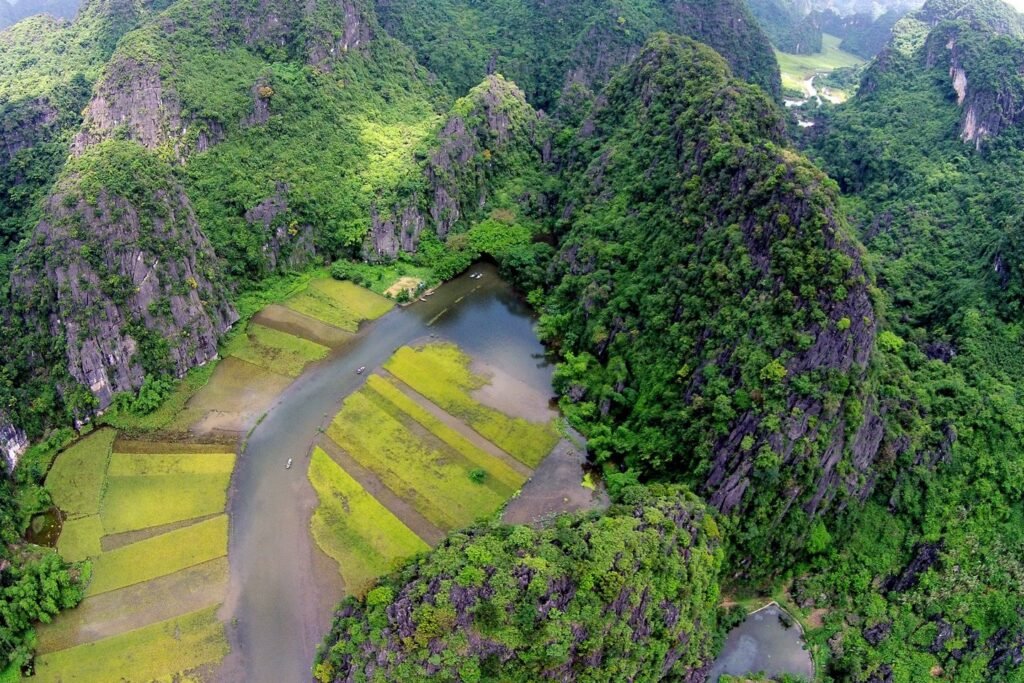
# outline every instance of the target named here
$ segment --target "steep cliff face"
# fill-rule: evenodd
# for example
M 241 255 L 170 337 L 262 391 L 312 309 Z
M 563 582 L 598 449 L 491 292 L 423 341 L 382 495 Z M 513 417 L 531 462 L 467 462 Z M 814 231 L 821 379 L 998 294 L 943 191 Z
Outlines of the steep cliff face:
M 717 527 L 693 495 L 679 494 L 617 508 L 600 520 L 566 517 L 545 529 L 480 527 L 453 534 L 436 551 L 387 578 L 362 601 L 351 598 L 342 603 L 315 670 L 320 681 L 392 680 L 621 681 L 704 681 L 712 661 L 711 644 L 718 601 L 717 576 L 721 560 Z
M 0 454 L 3 458 L 8 469 L 13 470 L 20 458 L 29 446 L 27 434 L 20 428 L 13 424 L 5 413 L 0 412 Z
M 554 113 L 564 93 L 572 90 L 600 91 L 614 70 L 634 57 L 648 35 L 659 30 L 685 34 L 711 45 L 725 56 L 737 74 L 778 96 L 782 89 L 771 45 L 742 0 L 694 0 L 648 1 L 612 4 L 598 0 L 578 2 L 527 0 L 484 6 L 465 0 L 442 0 L 430 4 L 407 0 L 378 0 L 376 4 L 383 25 L 391 34 L 414 49 L 420 62 L 434 73 L 457 97 L 477 84 L 485 74 L 501 73 L 521 86 L 534 106 Z
M 556 288 L 542 317 L 541 332 L 569 356 L 556 377 L 568 413 L 589 427 L 591 449 L 648 475 L 681 477 L 702 490 L 717 509 L 760 522 L 758 543 L 798 545 L 805 519 L 869 493 L 882 432 L 876 409 L 862 386 L 873 345 L 876 324 L 858 247 L 849 235 L 827 178 L 784 144 L 782 115 L 765 96 L 731 78 L 724 62 L 710 50 L 689 40 L 660 36 L 651 40 L 635 63 L 614 79 L 594 113 L 577 134 L 572 184 L 565 212 L 568 227 L 556 267 Z
M 201 232 L 185 195 L 166 167 L 132 142 L 106 142 L 91 150 L 70 165 L 44 209 L 44 217 L 14 269 L 11 287 L 27 329 L 44 331 L 63 341 L 70 375 L 94 395 L 100 408 L 108 406 L 116 392 L 137 390 L 147 373 L 161 374 L 170 371 L 180 374 L 217 356 L 217 338 L 237 319 L 221 281 L 213 251 Z
M 994 35 L 990 32 L 980 32 L 958 24 L 944 24 L 932 31 L 924 48 L 925 64 L 930 68 L 948 65 L 950 83 L 962 112 L 960 136 L 964 142 L 973 143 L 979 150 L 985 140 L 995 136 L 1024 119 L 1024 40 L 1006 35 Z
M 493 193 L 501 193 L 503 183 L 511 178 L 534 172 L 545 162 L 550 141 L 545 121 L 526 101 L 522 90 L 499 75 L 492 75 L 455 104 L 436 136 L 429 144 L 422 170 L 422 186 L 386 213 L 374 208 L 372 229 L 368 237 L 367 256 L 393 258 L 400 251 L 415 252 L 422 231 L 428 227 L 443 241 L 460 221 L 467 222 L 486 213 Z M 532 196 L 522 196 L 521 200 L 528 204 Z
M 213 111 L 201 100 L 210 93 L 194 90 L 190 81 L 201 75 L 195 69 L 209 67 L 211 55 L 202 53 L 241 47 L 261 54 L 269 52 L 295 53 L 309 65 L 321 71 L 331 71 L 333 63 L 353 52 L 366 52 L 373 37 L 372 19 L 355 0 L 323 0 L 301 4 L 274 0 L 263 0 L 255 5 L 238 5 L 222 0 L 176 4 L 125 43 L 105 69 L 105 73 L 85 114 L 85 122 L 72 147 L 77 154 L 91 145 L 114 138 L 133 140 L 150 149 L 163 149 L 183 164 L 190 154 L 203 152 L 224 139 L 228 133 L 259 121 L 264 98 L 256 98 L 253 112 L 241 112 L 244 96 L 240 91 L 232 93 L 232 102 L 222 110 Z M 256 80 L 250 84 L 254 92 L 261 84 Z
M 930 0 L 919 10 L 908 15 L 894 25 L 891 41 L 867 71 L 862 89 L 866 97 L 880 89 L 896 87 L 901 79 L 923 70 L 942 70 L 948 73 L 948 93 L 961 110 L 960 139 L 980 149 L 983 143 L 1024 119 L 1024 88 L 1021 78 L 1024 73 L 1024 18 L 998 0 L 971 2 L 964 0 Z

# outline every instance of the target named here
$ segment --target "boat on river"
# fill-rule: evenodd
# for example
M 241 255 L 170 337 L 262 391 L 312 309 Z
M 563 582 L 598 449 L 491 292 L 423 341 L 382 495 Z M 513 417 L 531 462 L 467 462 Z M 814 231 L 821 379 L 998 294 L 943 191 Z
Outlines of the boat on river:
M 291 468 L 293 463 L 293 459 L 289 458 L 286 464 L 286 469 L 290 469 Z

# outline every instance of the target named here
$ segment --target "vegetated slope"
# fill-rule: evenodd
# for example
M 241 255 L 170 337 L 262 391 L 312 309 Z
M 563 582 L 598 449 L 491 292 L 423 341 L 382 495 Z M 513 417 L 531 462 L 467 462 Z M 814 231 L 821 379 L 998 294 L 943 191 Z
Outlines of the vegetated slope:
M 748 4 L 753 14 L 766 32 L 775 48 L 783 52 L 794 54 L 813 54 L 821 51 L 822 43 L 822 30 L 813 14 L 808 14 L 789 0 L 749 0 Z
M 31 335 L 20 346 L 38 368 L 68 368 L 69 377 L 56 375 L 70 411 L 84 419 L 94 406 L 107 407 L 116 393 L 140 388 L 146 376 L 159 377 L 183 372 L 217 357 L 217 339 L 236 319 L 211 246 L 203 235 L 183 191 L 167 166 L 132 142 L 110 141 L 92 148 L 70 162 L 48 203 L 31 241 L 14 266 L 12 284 L 15 312 Z
M 460 240 L 447 238 L 456 229 L 474 226 L 497 210 L 524 225 L 550 211 L 549 200 L 552 125 L 526 102 L 525 95 L 517 86 L 499 75 L 491 75 L 456 102 L 435 134 L 422 144 L 417 153 L 418 162 L 422 169 L 418 181 L 397 188 L 394 206 L 373 205 L 373 221 L 366 251 L 371 260 L 393 259 L 400 253 L 412 253 L 420 249 L 421 236 L 428 241 L 427 250 L 436 249 L 446 240 L 452 266 L 450 273 L 442 272 L 442 276 L 453 275 L 469 264 L 460 257 Z M 508 225 L 502 232 L 512 235 L 516 227 Z
M 730 77 L 727 65 L 711 50 L 687 39 L 659 35 L 650 41 L 635 62 L 616 77 L 576 136 L 565 213 L 567 230 L 554 266 L 554 291 L 545 299 L 540 334 L 567 358 L 555 375 L 566 414 L 589 435 L 589 450 L 601 460 L 620 462 L 638 476 L 687 481 L 736 522 L 735 545 L 751 560 L 770 547 L 770 556 L 759 559 L 757 571 L 770 571 L 806 542 L 811 518 L 871 492 L 880 437 L 878 405 L 868 399 L 864 381 L 874 338 L 874 315 L 858 247 L 847 232 L 832 182 L 784 143 L 782 114 L 764 94 Z
M 932 2 L 897 25 L 893 41 L 870 68 L 859 96 L 827 118 L 813 151 L 850 197 L 844 203 L 876 263 L 887 328 L 880 335 L 880 392 L 898 399 L 903 409 L 886 420 L 892 469 L 881 471 L 876 497 L 844 523 L 850 529 L 793 589 L 799 601 L 853 613 L 828 619 L 823 635 L 834 657 L 828 672 L 836 678 L 855 681 L 923 680 L 938 670 L 956 681 L 1022 681 L 1024 622 L 1019 600 L 1024 574 L 1022 423 L 1021 301 L 1020 196 L 1024 189 L 1024 135 L 1009 103 L 1020 102 L 1021 40 L 1012 36 L 1015 17 L 1000 3 Z
M 33 17 L 0 33 L 0 279 L 6 280 L 14 245 L 28 233 L 38 219 L 40 202 L 57 176 L 67 156 L 70 139 L 82 120 L 81 112 L 88 101 L 90 91 L 120 37 L 136 25 L 147 12 L 143 4 L 129 0 L 90 0 L 75 23 L 70 24 L 47 17 Z
M 717 578 L 721 560 L 719 533 L 711 515 L 691 493 L 665 489 L 660 497 L 640 493 L 628 504 L 616 506 L 604 516 L 562 516 L 547 528 L 480 526 L 452 534 L 438 549 L 386 578 L 362 600 L 350 598 L 342 603 L 314 672 L 319 681 L 386 680 L 624 681 L 702 680 L 710 666 L 719 597 Z
M 632 59 L 648 36 L 660 30 L 687 35 L 711 45 L 727 59 L 738 76 L 757 84 L 776 97 L 782 91 L 771 46 L 744 4 L 738 0 L 674 0 L 667 2 L 640 0 L 618 3 L 596 0 L 569 2 L 546 2 L 539 0 L 505 0 L 484 5 L 464 0 L 443 0 L 428 3 L 411 0 L 377 0 L 382 23 L 390 33 L 414 49 L 420 62 L 457 96 L 476 84 L 488 73 L 499 72 L 517 83 L 536 107 L 553 111 L 567 90 L 599 91 L 616 68 Z

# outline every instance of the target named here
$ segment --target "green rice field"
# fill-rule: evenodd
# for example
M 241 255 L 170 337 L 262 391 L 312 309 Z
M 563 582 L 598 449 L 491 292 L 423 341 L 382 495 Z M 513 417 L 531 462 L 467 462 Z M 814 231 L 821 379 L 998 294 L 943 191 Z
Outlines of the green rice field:
M 287 300 L 285 306 L 295 311 L 347 331 L 356 332 L 361 321 L 377 319 L 386 313 L 393 307 L 393 303 L 384 297 L 349 282 L 341 282 L 328 278 L 311 282 L 306 290 Z
M 105 428 L 96 432 L 80 441 L 62 453 L 55 461 L 47 477 L 45 484 L 55 503 L 69 518 L 98 514 L 104 487 L 107 466 L 116 432 Z
M 492 477 L 513 489 L 519 489 L 527 478 L 502 461 L 478 448 L 455 429 L 444 423 L 421 406 L 386 379 L 378 375 L 368 377 L 367 384 L 368 389 L 382 398 L 396 410 L 410 417 L 447 445 L 454 449 L 473 464 L 483 469 Z
M 371 495 L 321 449 L 317 448 L 313 453 L 307 475 L 319 498 L 319 505 L 311 521 L 311 530 L 318 545 L 330 556 L 337 561 L 348 593 L 361 594 L 374 578 L 386 573 L 394 567 L 396 562 L 428 550 L 428 545 Z
M 228 521 L 226 514 L 221 516 L 101 554 L 93 560 L 93 579 L 87 590 L 87 597 L 132 585 L 170 574 L 227 555 Z
M 231 356 L 282 375 L 293 378 L 299 376 L 308 364 L 326 358 L 330 351 L 327 347 L 291 334 L 253 323 L 247 330 L 245 334 L 234 337 L 223 350 L 224 355 Z
M 427 519 L 442 529 L 461 527 L 495 512 L 514 491 L 493 479 L 481 484 L 471 481 L 469 473 L 475 465 L 424 430 L 422 434 L 415 433 L 404 423 L 386 411 L 363 391 L 347 398 L 342 409 L 328 428 L 328 436 L 360 464 L 375 473 L 386 486 L 406 500 Z
M 160 622 L 94 642 L 40 656 L 36 661 L 36 675 L 32 680 L 41 683 L 110 683 L 117 681 L 141 681 L 181 679 L 178 675 L 205 665 L 217 664 L 229 652 L 224 627 L 216 617 L 216 606 Z
M 437 343 L 417 348 L 401 347 L 384 366 L 388 371 L 416 391 L 454 416 L 463 420 L 478 433 L 529 467 L 536 467 L 551 451 L 560 439 L 553 423 L 539 424 L 520 418 L 512 418 L 473 399 L 470 392 L 485 385 L 488 380 L 474 374 L 470 368 L 471 359 L 453 344 Z

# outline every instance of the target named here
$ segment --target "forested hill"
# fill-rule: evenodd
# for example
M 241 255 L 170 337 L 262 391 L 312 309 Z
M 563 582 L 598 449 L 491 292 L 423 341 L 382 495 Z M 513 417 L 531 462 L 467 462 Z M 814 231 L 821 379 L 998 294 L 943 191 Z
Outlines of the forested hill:
M 414 0 L 378 0 L 377 5 L 382 23 L 390 33 L 414 49 L 421 63 L 434 73 L 452 92 L 462 93 L 478 83 L 486 73 L 499 72 L 517 83 L 536 107 L 552 111 L 568 88 L 598 92 L 615 69 L 630 60 L 653 31 L 665 31 L 685 35 L 712 46 L 730 63 L 735 73 L 778 97 L 781 91 L 780 78 L 770 43 L 742 0 L 633 0 L 612 4 L 599 0 L 582 0 L 575 2 L 549 2 L 541 0 L 506 0 L 485 4 L 464 0 L 441 0 L 427 3 Z
M 763 547 L 799 548 L 806 542 L 807 518 L 870 490 L 872 465 L 879 445 L 874 410 L 862 387 L 874 338 L 874 316 L 859 252 L 839 214 L 831 181 L 785 145 L 781 112 L 762 92 L 734 81 L 719 56 L 692 41 L 661 35 L 651 40 L 634 63 L 614 79 L 574 140 L 561 251 L 555 262 L 554 290 L 542 312 L 541 334 L 568 358 L 556 376 L 566 412 L 586 427 L 593 453 L 625 464 L 642 476 L 682 479 L 704 492 L 714 506 L 743 520 L 736 542 L 756 556 Z
M 631 3 L 617 15 L 600 3 L 525 3 L 485 13 L 494 31 L 465 23 L 478 10 L 441 2 L 407 8 L 381 3 L 384 25 L 370 1 L 263 4 L 253 9 L 220 0 L 152 4 L 135 0 L 89 0 L 71 26 L 45 18 L 28 19 L 0 35 L 0 161 L 2 241 L 0 275 L 5 283 L 5 374 L 14 380 L 1 389 L 6 420 L 36 436 L 46 424 L 84 417 L 118 393 L 135 391 L 146 378 L 180 373 L 215 353 L 209 334 L 190 339 L 178 333 L 195 325 L 216 335 L 232 318 L 224 293 L 211 297 L 170 284 L 179 276 L 201 283 L 223 270 L 230 286 L 249 287 L 271 274 L 318 260 L 378 252 L 394 257 L 393 244 L 414 250 L 418 239 L 398 234 L 437 176 L 424 172 L 416 151 L 438 136 L 450 104 L 497 67 L 523 80 L 541 101 L 553 102 L 567 86 L 574 93 L 572 115 L 617 67 L 634 55 L 647 34 L 662 26 L 694 34 L 718 45 L 737 70 L 775 95 L 779 90 L 778 70 L 767 41 L 740 2 Z M 144 217 L 142 199 L 160 204 L 160 212 L 200 226 L 202 238 L 181 240 L 181 226 L 165 225 L 135 258 L 154 265 L 155 289 L 130 291 L 147 273 L 129 268 L 128 254 L 109 251 L 113 234 L 149 234 L 150 225 L 102 224 L 104 203 Z M 394 20 L 398 9 L 415 26 L 468 30 L 467 40 L 444 40 L 443 47 L 460 49 L 451 59 L 429 58 L 434 46 L 421 44 Z M 69 188 L 89 177 L 103 177 L 112 182 L 84 193 L 85 203 L 70 211 Z M 80 287 L 48 287 L 52 281 L 80 271 L 91 273 Z M 114 177 L 92 171 L 117 163 L 148 170 Z M 486 40 L 520 30 L 522 40 L 489 45 Z M 128 352 L 144 329 L 161 331 L 138 345 L 145 353 Z M 58 330 L 54 325 L 73 311 L 76 325 Z M 75 174 L 63 168 L 69 149 L 77 159 Z M 171 244 L 185 245 L 183 256 L 168 253 Z M 431 64 L 433 75 L 417 64 L 417 54 Z M 75 247 L 56 256 L 56 244 Z M 502 53 L 508 46 L 523 46 L 522 52 Z M 414 51 L 388 34 L 408 40 Z
M 875 488 L 880 493 L 847 522 L 853 533 L 829 559 L 796 584 L 795 594 L 809 604 L 853 605 L 853 615 L 828 625 L 827 636 L 836 678 L 863 681 L 924 680 L 939 669 L 951 681 L 1020 681 L 1024 619 L 1020 611 L 1024 551 L 1022 489 L 1024 438 L 1022 383 L 1021 241 L 1024 141 L 1019 119 L 1022 42 L 1016 35 L 1020 17 L 1000 2 L 932 1 L 897 25 L 893 41 L 871 66 L 859 95 L 821 120 L 810 152 L 839 183 L 846 197 L 843 205 L 869 251 L 878 279 L 883 329 L 880 335 L 881 394 L 900 398 L 901 408 L 886 421 L 896 447 L 887 454 L 897 465 Z
M 416 560 L 383 581 L 362 600 L 349 598 L 339 607 L 331 633 L 313 671 L 319 681 L 420 681 L 433 680 L 534 682 L 612 681 L 704 680 L 713 658 L 712 645 L 719 599 L 717 576 L 722 563 L 721 538 L 713 517 L 694 496 L 680 489 L 638 494 L 599 519 L 590 516 L 564 517 L 548 529 L 534 530 L 527 526 L 481 526 L 453 534 L 428 557 Z

